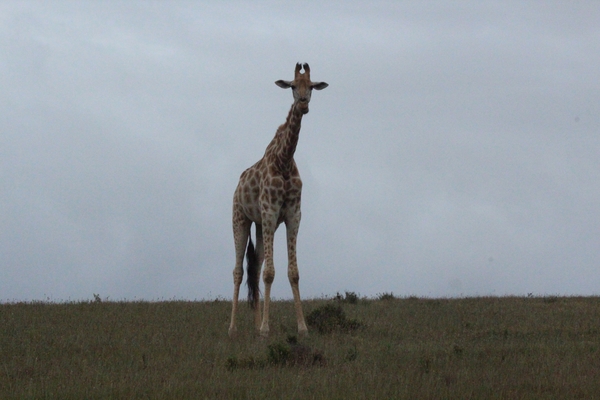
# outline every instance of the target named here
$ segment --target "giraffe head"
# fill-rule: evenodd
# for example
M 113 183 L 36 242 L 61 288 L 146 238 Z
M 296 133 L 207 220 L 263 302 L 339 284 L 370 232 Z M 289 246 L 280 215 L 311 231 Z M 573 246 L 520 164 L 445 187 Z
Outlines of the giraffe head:
M 274 83 L 283 89 L 291 88 L 293 92 L 294 102 L 304 114 L 308 113 L 309 109 L 308 105 L 311 98 L 312 89 L 321 90 L 325 88 L 329 85 L 324 82 L 312 82 L 310 79 L 310 68 L 307 63 L 301 64 L 297 62 L 295 69 L 295 77 L 293 81 L 289 81 L 279 80 Z M 300 73 L 302 68 L 304 68 L 304 73 Z

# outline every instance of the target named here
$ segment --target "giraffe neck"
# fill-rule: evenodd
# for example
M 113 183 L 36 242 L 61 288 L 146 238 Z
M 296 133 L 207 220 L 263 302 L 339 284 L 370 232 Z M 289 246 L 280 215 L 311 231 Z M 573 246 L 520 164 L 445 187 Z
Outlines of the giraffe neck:
M 289 172 L 293 164 L 293 157 L 297 146 L 303 113 L 300 110 L 294 102 L 291 107 L 285 122 L 278 129 L 274 138 L 267 148 L 265 155 L 280 172 Z

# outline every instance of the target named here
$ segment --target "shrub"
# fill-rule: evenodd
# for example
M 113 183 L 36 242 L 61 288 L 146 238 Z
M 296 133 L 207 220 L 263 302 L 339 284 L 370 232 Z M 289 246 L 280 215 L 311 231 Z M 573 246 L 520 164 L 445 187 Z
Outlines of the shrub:
M 357 293 L 353 292 L 345 291 L 345 295 L 341 295 L 338 291 L 335 297 L 334 296 L 334 300 L 350 304 L 358 304 L 359 299 L 359 295 Z
M 290 358 L 291 353 L 289 345 L 282 343 L 275 343 L 268 346 L 268 354 L 267 358 L 269 363 L 277 365 L 285 365 Z
M 340 305 L 327 304 L 314 310 L 308 315 L 307 320 L 308 324 L 316 329 L 321 335 L 335 331 L 346 332 L 350 332 L 357 329 L 362 325 L 356 320 L 347 318 Z
M 388 293 L 384 292 L 377 295 L 378 300 L 383 301 L 392 300 L 396 299 L 396 298 L 392 292 Z
M 284 366 L 321 366 L 326 364 L 326 360 L 322 352 L 318 350 L 314 350 L 308 346 L 298 344 L 294 336 L 292 341 L 288 336 L 288 343 L 275 343 L 268 346 L 268 354 L 267 359 L 270 364 Z

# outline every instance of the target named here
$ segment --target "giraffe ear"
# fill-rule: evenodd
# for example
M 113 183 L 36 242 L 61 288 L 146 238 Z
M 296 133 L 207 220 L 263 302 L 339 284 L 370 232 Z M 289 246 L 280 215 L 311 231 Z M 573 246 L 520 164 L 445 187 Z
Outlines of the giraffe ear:
M 290 81 L 279 80 L 275 82 L 276 85 L 280 87 L 285 89 L 293 87 Z
M 314 82 L 316 83 L 312 83 L 311 88 L 313 89 L 320 90 L 324 89 L 329 86 L 327 83 L 323 82 Z

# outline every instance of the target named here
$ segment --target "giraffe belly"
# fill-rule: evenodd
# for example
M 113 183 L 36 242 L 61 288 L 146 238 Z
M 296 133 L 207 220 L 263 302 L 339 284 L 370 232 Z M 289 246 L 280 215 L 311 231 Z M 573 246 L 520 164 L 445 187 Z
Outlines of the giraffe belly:
M 245 207 L 244 210 L 245 215 L 253 222 L 257 224 L 262 225 L 262 218 L 260 210 L 258 207 Z
M 261 207 L 257 202 L 251 205 L 249 204 L 243 206 L 243 211 L 247 218 L 253 222 L 262 225 L 264 216 L 271 220 L 275 219 L 277 226 L 291 217 L 293 217 L 300 212 L 299 199 L 286 199 L 285 201 L 279 200 L 262 207 L 262 212 Z
M 276 223 L 277 225 L 290 219 L 298 217 L 300 210 L 300 200 L 302 187 L 302 183 L 298 174 L 286 179 L 281 175 L 270 176 L 259 180 L 255 177 L 243 176 L 249 172 L 247 170 L 242 176 L 246 185 L 239 185 L 236 189 L 236 195 L 237 203 L 241 208 L 245 216 L 253 222 L 262 225 L 265 218 Z

